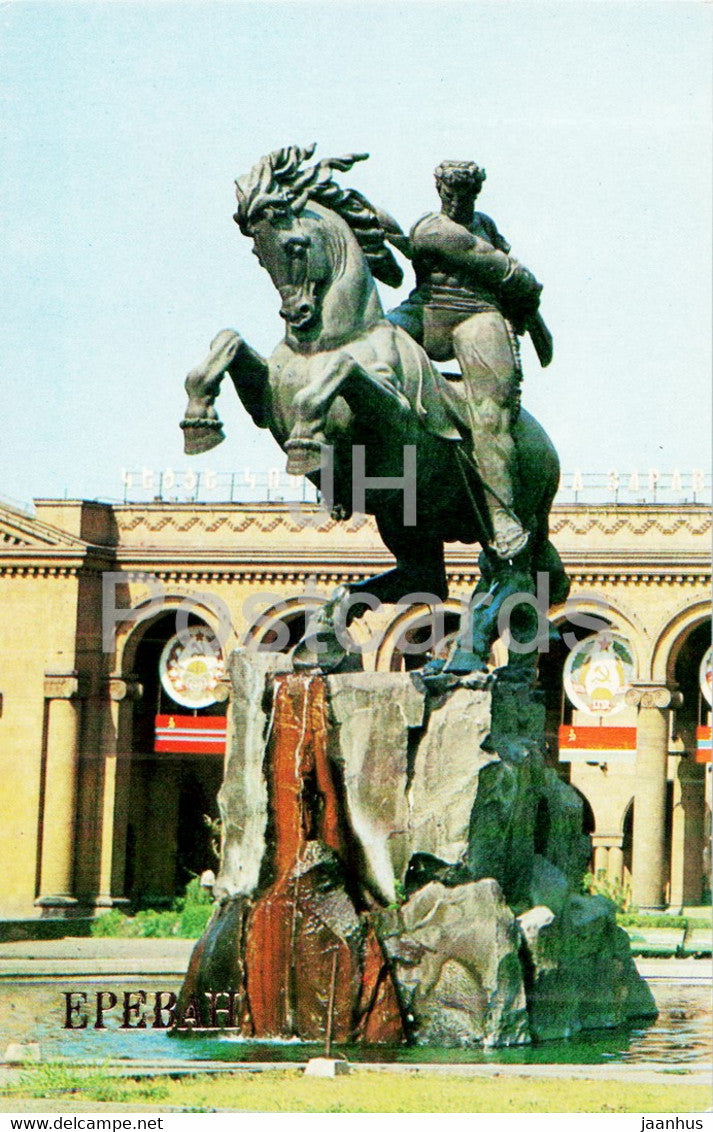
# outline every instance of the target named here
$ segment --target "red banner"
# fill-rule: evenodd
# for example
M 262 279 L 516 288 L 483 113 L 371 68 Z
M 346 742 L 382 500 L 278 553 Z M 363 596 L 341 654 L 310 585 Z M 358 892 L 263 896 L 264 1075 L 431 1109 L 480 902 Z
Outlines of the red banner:
M 187 754 L 212 754 L 223 755 L 225 750 L 226 732 L 226 716 L 193 716 L 173 714 L 169 715 L 160 714 L 155 716 L 155 732 L 154 751 Z
M 711 763 L 711 726 L 698 726 L 697 731 L 697 740 L 696 761 L 700 763 Z
M 636 749 L 636 727 L 579 726 L 563 725 L 559 729 L 559 748 L 561 760 L 583 759 L 587 761 L 601 761 L 614 757 L 634 757 Z

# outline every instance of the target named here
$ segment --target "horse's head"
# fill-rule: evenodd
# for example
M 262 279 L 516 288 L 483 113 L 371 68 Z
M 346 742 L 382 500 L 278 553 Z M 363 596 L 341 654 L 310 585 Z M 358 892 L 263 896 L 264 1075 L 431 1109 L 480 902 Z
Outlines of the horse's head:
M 347 169 L 366 154 L 328 160 L 304 169 L 302 165 L 315 149 L 293 147 L 267 155 L 235 183 L 238 209 L 234 217 L 242 232 L 253 239 L 255 254 L 272 279 L 281 297 L 280 314 L 286 323 L 286 341 L 299 352 L 314 352 L 342 344 L 384 315 L 371 273 L 396 286 L 401 280 L 401 271 L 384 242 L 384 234 L 372 206 L 353 190 L 343 190 L 331 179 L 332 168 Z
M 324 297 L 335 274 L 334 265 L 328 249 L 324 225 L 311 209 L 304 208 L 299 216 L 294 213 L 289 204 L 279 205 L 273 203 L 265 206 L 252 221 L 248 232 L 254 243 L 253 251 L 260 263 L 268 272 L 281 298 L 280 314 L 286 324 L 286 335 L 296 343 L 305 344 L 320 338 L 323 330 L 322 319 Z

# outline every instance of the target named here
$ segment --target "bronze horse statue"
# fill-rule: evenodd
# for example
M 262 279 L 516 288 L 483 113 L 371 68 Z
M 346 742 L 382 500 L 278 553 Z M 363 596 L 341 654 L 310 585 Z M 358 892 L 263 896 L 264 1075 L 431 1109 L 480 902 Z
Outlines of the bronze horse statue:
M 389 248 L 377 213 L 360 193 L 338 186 L 332 170 L 346 171 L 365 154 L 307 164 L 315 148 L 291 147 L 269 154 L 236 182 L 236 221 L 280 294 L 286 336 L 266 361 L 234 331 L 223 331 L 213 340 L 209 357 L 185 379 L 189 399 L 183 426 L 187 454 L 205 452 L 225 438 L 213 404 L 226 373 L 256 425 L 269 430 L 287 455 L 287 472 L 307 475 L 318 487 L 324 451 L 332 448 L 334 483 L 333 513 L 344 519 L 353 511 L 353 451 L 363 452 L 363 510 L 374 515 L 381 538 L 395 557 L 395 566 L 382 574 L 339 588 L 317 617 L 320 667 L 335 669 L 349 651 L 337 629 L 364 611 L 358 600 L 363 593 L 387 604 L 424 592 L 443 602 L 448 594 L 443 543 L 454 541 L 481 544 L 479 595 L 467 640 L 461 639 L 447 663 L 448 670 L 458 675 L 483 669 L 498 631 L 498 614 L 505 599 L 518 592 L 532 594 L 537 572 L 547 573 L 552 603 L 565 599 L 569 586 L 558 554 L 548 538 L 548 515 L 560 479 L 556 449 L 538 422 L 522 409 L 513 427 L 516 455 L 514 512 L 530 534 L 527 564 L 515 566 L 498 560 L 487 548 L 492 536 L 482 481 L 469 453 L 462 381 L 439 373 L 419 344 L 385 316 L 374 278 L 396 287 L 403 275 Z M 296 663 L 315 664 L 315 654 L 304 641 L 296 648 Z M 531 619 L 525 612 L 521 634 L 530 633 Z M 404 490 L 410 493 L 415 516 L 405 504 Z M 387 488 L 368 481 L 397 480 Z

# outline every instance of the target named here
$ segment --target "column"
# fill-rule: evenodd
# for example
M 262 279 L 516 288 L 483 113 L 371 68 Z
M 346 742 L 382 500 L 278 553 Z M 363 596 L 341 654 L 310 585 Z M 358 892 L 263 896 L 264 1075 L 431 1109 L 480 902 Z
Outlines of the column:
M 105 691 L 109 700 L 109 727 L 102 744 L 103 772 L 100 824 L 101 833 L 98 895 L 95 902 L 97 907 L 110 907 L 127 902 L 123 892 L 125 867 L 126 837 L 130 785 L 133 706 L 142 694 L 142 687 L 135 677 L 122 678 L 110 675 L 105 682 Z
M 620 834 L 616 840 L 616 844 L 612 844 L 609 849 L 609 859 L 608 864 L 610 881 L 623 885 L 623 838 Z
M 593 833 L 591 839 L 594 855 L 594 874 L 604 872 L 609 882 L 621 882 L 623 869 L 623 854 L 622 850 L 623 838 L 620 833 Z
M 78 767 L 78 748 L 80 721 L 80 701 L 85 691 L 77 672 L 63 673 L 46 673 L 44 686 L 46 718 L 45 737 L 45 761 L 41 826 L 40 871 L 38 906 L 55 910 L 59 914 L 75 905 L 73 883 Z
M 687 757 L 682 757 L 678 762 L 673 784 L 672 842 L 671 851 L 671 906 L 680 909 L 687 905 L 696 905 L 701 901 L 703 870 L 704 810 L 704 766 L 695 763 Z
M 597 835 L 593 834 L 591 838 L 593 853 L 593 869 L 595 876 L 601 873 L 608 874 L 608 865 L 609 851 L 608 840 Z
M 633 838 L 632 885 L 633 904 L 641 911 L 661 910 L 665 905 L 663 894 L 667 871 L 665 856 L 665 816 L 669 726 L 669 708 L 679 706 L 681 698 L 678 693 L 661 684 L 647 683 L 632 686 L 626 694 L 627 705 L 638 707 L 637 732 L 636 773 Z

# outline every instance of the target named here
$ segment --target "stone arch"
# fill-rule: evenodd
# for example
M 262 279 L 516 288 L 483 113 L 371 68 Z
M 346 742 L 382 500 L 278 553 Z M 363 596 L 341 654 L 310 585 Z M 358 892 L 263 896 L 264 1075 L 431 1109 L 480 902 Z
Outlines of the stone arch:
M 588 796 L 581 788 L 570 783 L 570 788 L 578 795 L 582 802 L 583 808 L 582 814 L 583 820 L 583 832 L 587 834 L 596 833 L 598 824 L 597 816 Z
M 633 833 L 635 802 L 633 794 L 630 800 L 624 808 L 621 815 L 620 832 L 622 840 L 622 880 L 631 882 L 633 861 Z
M 203 621 L 221 638 L 221 624 L 215 608 L 208 603 L 188 594 L 167 594 L 163 600 L 160 609 L 156 610 L 154 603 L 149 598 L 132 606 L 130 612 L 136 614 L 132 620 L 119 623 L 116 634 L 115 672 L 122 677 L 127 677 L 133 674 L 137 652 L 148 631 L 169 613 L 176 612 L 189 598 L 191 605 L 190 612 Z M 229 642 L 222 641 L 224 655 L 229 652 Z
M 162 713 L 185 727 L 184 717 L 202 715 L 224 718 L 226 711 L 225 696 L 217 696 L 215 704 L 193 710 L 173 702 L 161 684 L 157 666 L 162 645 L 176 633 L 175 613 L 182 605 L 189 615 L 188 624 L 205 624 L 220 637 L 221 625 L 216 609 L 196 596 L 168 593 L 158 609 L 150 600 L 134 605 L 135 620 L 123 624 L 117 641 L 116 668 L 129 688 L 137 679 L 140 691 L 117 704 L 119 764 L 113 810 L 112 836 L 114 860 L 111 891 L 136 902 L 163 906 L 181 893 L 192 875 L 216 864 L 210 849 L 211 835 L 205 816 L 212 820 L 218 817 L 217 797 L 222 777 L 223 749 L 205 750 L 200 741 L 163 752 L 156 741 Z M 222 641 L 223 654 L 226 658 L 230 644 Z M 190 596 L 190 606 L 184 606 L 186 596 Z
M 549 614 L 549 619 L 558 626 L 567 621 L 571 621 L 573 612 L 582 613 L 601 620 L 608 620 L 612 629 L 621 632 L 630 643 L 635 658 L 638 677 L 642 678 L 649 647 L 648 636 L 645 628 L 639 617 L 619 602 L 615 603 L 605 596 L 600 597 L 591 591 L 587 591 L 580 594 L 575 591 L 566 602 L 553 607 Z M 591 629 L 591 635 L 597 630 Z
M 633 793 L 621 810 L 619 819 L 618 832 L 623 836 L 628 818 L 630 814 L 633 815 L 633 808 L 635 801 L 635 796 Z
M 430 612 L 427 604 L 409 605 L 401 611 L 385 626 L 376 655 L 375 667 L 377 671 L 392 671 L 397 664 L 399 653 L 399 646 L 406 634 L 427 625 Z M 457 629 L 457 623 L 468 603 L 467 599 L 461 600 L 454 597 L 441 603 L 444 613 L 445 631 L 444 640 L 449 638 Z M 497 641 L 493 649 L 493 658 L 496 666 L 507 662 L 507 652 L 502 642 Z
M 272 651 L 281 652 L 288 651 L 302 636 L 307 618 L 326 601 L 316 596 L 311 599 L 299 596 L 285 598 L 266 608 L 253 623 L 244 635 L 241 646 L 259 651 Z M 283 626 L 287 629 L 288 639 L 281 643 L 284 633 L 280 633 L 278 626 Z
M 667 622 L 656 638 L 652 651 L 651 670 L 651 679 L 659 683 L 675 680 L 675 666 L 678 655 L 688 636 L 697 628 L 711 619 L 711 605 L 709 599 L 699 599 L 684 608 L 679 610 Z

